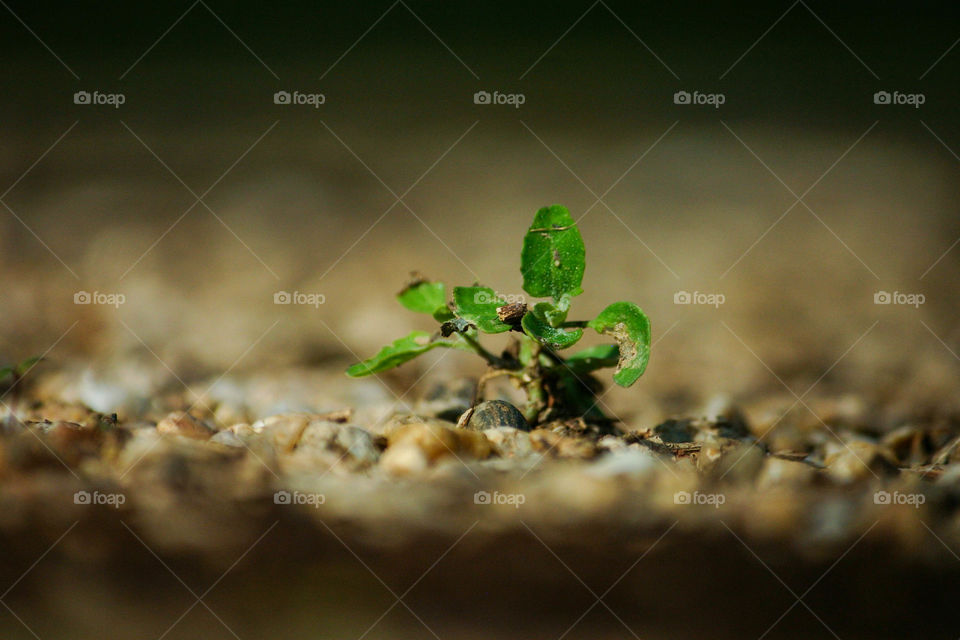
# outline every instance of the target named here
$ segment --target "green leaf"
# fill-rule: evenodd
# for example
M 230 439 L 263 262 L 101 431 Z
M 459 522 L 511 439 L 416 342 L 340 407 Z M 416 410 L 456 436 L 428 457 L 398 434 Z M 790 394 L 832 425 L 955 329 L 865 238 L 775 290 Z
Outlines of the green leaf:
M 382 372 L 398 366 L 436 347 L 452 347 L 451 343 L 436 339 L 427 331 L 414 331 L 408 335 L 398 339 L 389 345 L 382 348 L 375 356 L 349 367 L 346 372 L 350 377 L 360 377 Z
M 420 280 L 409 285 L 397 295 L 397 300 L 406 308 L 417 313 L 434 314 L 439 308 L 446 308 L 446 300 L 445 285 L 440 282 L 433 282 Z
M 22 376 L 36 364 L 42 360 L 42 356 L 34 356 L 26 359 L 17 364 L 13 371 L 17 376 Z
M 566 360 L 568 367 L 576 373 L 588 373 L 598 369 L 617 366 L 619 359 L 619 348 L 615 345 L 597 345 L 577 352 L 567 357 Z
M 477 327 L 480 332 L 491 334 L 499 333 L 511 330 L 511 326 L 501 321 L 497 313 L 497 308 L 505 305 L 490 287 L 472 286 L 474 287 L 455 287 L 453 295 L 456 316 L 468 321 Z
M 609 335 L 616 339 L 619 346 L 619 358 L 613 378 L 619 386 L 630 387 L 643 373 L 649 361 L 651 333 L 650 320 L 638 306 L 629 302 L 617 302 L 609 306 L 587 325 L 602 334 Z
M 442 323 L 454 319 L 455 317 L 454 313 L 445 305 L 436 309 L 432 314 L 434 319 Z
M 585 249 L 583 241 L 575 222 L 566 208 L 559 204 L 539 209 L 525 236 L 521 258 L 521 271 L 524 280 L 523 289 L 533 297 L 551 297 L 558 302 L 565 296 L 575 296 L 582 293 L 581 284 L 585 267 Z
M 563 295 L 556 305 L 546 302 L 537 303 L 535 307 L 539 309 L 542 316 L 551 327 L 559 327 L 566 319 L 570 304 L 570 296 Z
M 539 303 L 523 317 L 522 326 L 526 334 L 543 344 L 555 349 L 565 349 L 575 344 L 583 336 L 583 330 L 579 328 L 569 331 L 553 327 L 549 324 L 544 316 L 545 307 L 553 307 L 548 303 Z
M 1 381 L 14 373 L 14 367 L 10 366 L 0 368 L 0 381 Z

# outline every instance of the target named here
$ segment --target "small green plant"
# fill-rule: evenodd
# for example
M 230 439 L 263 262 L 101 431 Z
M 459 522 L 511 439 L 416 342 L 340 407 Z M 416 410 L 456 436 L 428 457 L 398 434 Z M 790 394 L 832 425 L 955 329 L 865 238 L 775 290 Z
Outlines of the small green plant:
M 585 247 L 578 228 L 566 207 L 555 205 L 539 209 L 524 238 L 521 259 L 524 292 L 535 298 L 547 298 L 528 307 L 525 302 L 497 295 L 489 286 L 454 287 L 451 303 L 447 301 L 445 284 L 418 278 L 397 295 L 399 303 L 410 310 L 431 315 L 440 325 L 439 332 L 415 331 L 380 350 L 375 356 L 347 368 L 347 374 L 356 378 L 386 371 L 437 347 L 471 351 L 483 357 L 491 368 L 478 383 L 477 397 L 481 397 L 484 384 L 494 377 L 507 376 L 528 395 L 524 415 L 533 424 L 557 419 L 578 418 L 594 422 L 608 421 L 597 407 L 597 392 L 603 387 L 592 372 L 614 366 L 613 381 L 626 388 L 637 382 L 647 366 L 650 350 L 650 321 L 643 311 L 631 302 L 614 302 L 591 321 L 567 320 L 572 298 L 582 293 L 581 284 L 585 268 Z M 616 344 L 590 347 L 564 357 L 557 352 L 573 347 L 588 328 L 615 340 Z M 480 344 L 478 335 L 513 332 L 519 335 L 500 356 L 493 354 Z

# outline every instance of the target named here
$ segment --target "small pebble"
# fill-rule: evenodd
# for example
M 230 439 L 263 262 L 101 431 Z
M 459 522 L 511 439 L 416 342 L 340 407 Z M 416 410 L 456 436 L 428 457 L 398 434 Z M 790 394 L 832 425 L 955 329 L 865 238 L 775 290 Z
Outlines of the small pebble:
M 551 455 L 552 457 L 586 459 L 595 457 L 598 452 L 596 444 L 586 439 L 564 436 L 543 428 L 539 428 L 531 432 L 531 442 L 535 450 L 546 455 Z
M 468 429 L 479 431 L 500 427 L 511 427 L 523 431 L 530 431 L 531 427 L 519 410 L 510 403 L 500 400 L 483 401 L 476 405 L 466 427 Z
M 221 444 L 234 447 L 243 447 L 245 445 L 242 439 L 232 431 L 228 430 L 224 430 L 217 433 L 210 438 L 210 441 Z
M 625 475 L 640 475 L 658 471 L 661 463 L 656 460 L 655 455 L 647 449 L 635 446 L 626 447 L 603 456 L 599 458 L 597 462 L 593 463 L 587 468 L 586 473 L 601 477 Z
M 849 482 L 868 477 L 877 476 L 896 471 L 896 467 L 884 456 L 884 451 L 876 444 L 863 440 L 851 440 L 844 444 L 833 442 L 828 447 L 828 452 L 824 460 L 828 475 L 841 482 Z
M 511 427 L 495 427 L 497 428 L 488 429 L 482 432 L 496 449 L 502 457 L 520 457 L 529 455 L 533 453 L 530 435 L 527 433 Z
M 380 451 L 371 433 L 365 429 L 350 425 L 344 425 L 338 431 L 333 440 L 334 444 L 343 449 L 355 460 L 364 463 L 375 464 L 380 456 Z
M 211 438 L 215 431 L 200 420 L 185 412 L 179 411 L 170 414 L 161 420 L 157 425 L 157 432 L 163 434 L 173 434 L 195 439 L 206 440 Z
M 770 456 L 765 459 L 757 480 L 757 487 L 763 489 L 777 485 L 792 485 L 803 486 L 813 483 L 818 473 L 817 469 L 807 463 Z
M 381 456 L 380 463 L 383 469 L 389 473 L 400 476 L 417 474 L 426 470 L 430 465 L 430 461 L 423 449 L 412 443 L 407 442 L 391 447 Z
M 449 427 L 435 422 L 413 422 L 399 426 L 388 434 L 388 451 L 399 444 L 413 444 L 422 450 L 429 461 L 433 462 L 443 457 L 455 455 L 459 457 L 468 456 L 483 460 L 492 454 L 492 446 L 483 434 L 460 429 L 451 424 Z

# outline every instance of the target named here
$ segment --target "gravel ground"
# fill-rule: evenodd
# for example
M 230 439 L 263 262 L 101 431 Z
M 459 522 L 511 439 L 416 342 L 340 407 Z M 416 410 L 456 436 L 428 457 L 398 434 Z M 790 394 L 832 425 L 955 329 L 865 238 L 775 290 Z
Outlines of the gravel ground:
M 45 360 L 0 401 L 0 639 L 406 638 L 955 638 L 960 567 L 960 330 L 957 326 L 958 222 L 955 22 L 949 7 L 836 7 L 810 1 L 782 7 L 600 2 L 596 5 L 411 2 L 389 6 L 366 3 L 205 3 L 89 12 L 12 2 L 0 27 L 7 91 L 0 99 L 0 366 L 42 353 Z M 574 316 L 591 319 L 612 300 L 634 300 L 654 323 L 651 366 L 636 386 L 604 390 L 600 403 L 617 427 L 607 435 L 573 424 L 456 427 L 482 368 L 462 353 L 432 353 L 376 379 L 347 380 L 343 369 L 396 336 L 430 327 L 392 300 L 413 269 L 452 285 L 481 281 L 504 295 L 519 295 L 519 244 L 535 210 L 560 202 L 577 217 L 587 246 L 587 269 Z M 123 108 L 73 103 L 76 91 L 124 92 Z M 275 104 L 277 90 L 325 93 L 324 107 Z M 523 107 L 475 104 L 477 90 L 524 93 Z M 723 108 L 675 102 L 678 91 L 724 92 Z M 880 90 L 924 95 L 923 108 L 875 102 Z M 279 292 L 301 293 L 323 304 L 275 304 Z M 493 384 L 486 398 L 518 403 L 514 390 Z
M 939 614 L 957 594 L 960 476 L 960 422 L 956 414 L 932 412 L 893 423 L 876 407 L 850 396 L 810 402 L 810 412 L 777 417 L 791 402 L 742 407 L 720 396 L 696 412 L 654 424 L 628 418 L 613 435 L 600 436 L 559 425 L 465 429 L 437 416 L 454 417 L 470 404 L 471 380 L 434 379 L 422 393 L 399 400 L 378 380 L 351 381 L 324 370 L 301 370 L 198 381 L 207 392 L 157 392 L 147 374 L 107 388 L 68 369 L 48 372 L 15 393 L 0 441 L 0 533 L 7 556 L 2 577 L 14 585 L 3 601 L 41 638 L 161 635 L 179 614 L 202 598 L 164 637 L 280 636 L 371 637 L 517 637 L 557 637 L 570 627 L 568 637 L 684 637 L 761 635 L 788 638 L 835 633 L 841 637 L 904 637 L 923 627 L 927 637 L 945 637 L 952 624 Z M 68 397 L 125 393 L 119 405 L 141 408 L 121 416 L 99 414 Z M 10 618 L 4 637 L 25 637 L 26 627 Z

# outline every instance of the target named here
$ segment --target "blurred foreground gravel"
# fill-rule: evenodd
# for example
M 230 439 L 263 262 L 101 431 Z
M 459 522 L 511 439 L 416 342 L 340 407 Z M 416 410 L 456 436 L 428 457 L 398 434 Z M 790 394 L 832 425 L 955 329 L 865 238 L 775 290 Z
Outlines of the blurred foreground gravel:
M 679 638 L 760 636 L 796 638 L 833 632 L 842 637 L 946 637 L 953 624 L 943 613 L 959 593 L 960 421 L 955 413 L 924 413 L 895 421 L 854 395 L 813 401 L 809 411 L 785 414 L 790 398 L 740 406 L 721 396 L 696 411 L 658 423 L 626 418 L 615 435 L 578 434 L 575 425 L 553 425 L 529 431 L 504 426 L 473 432 L 436 416 L 455 416 L 470 404 L 471 380 L 434 377 L 424 393 L 398 398 L 379 380 L 346 380 L 337 372 L 303 370 L 199 381 L 194 392 L 155 390 L 146 374 L 101 389 L 95 377 L 50 370 L 9 400 L 0 441 L 0 534 L 4 551 L 3 580 L 12 585 L 3 602 L 20 617 L 0 619 L 6 638 L 29 637 L 28 627 L 41 638 L 238 637 L 440 637 L 625 637 Z M 101 393 L 114 393 L 120 417 L 93 412 L 74 398 L 92 401 Z

